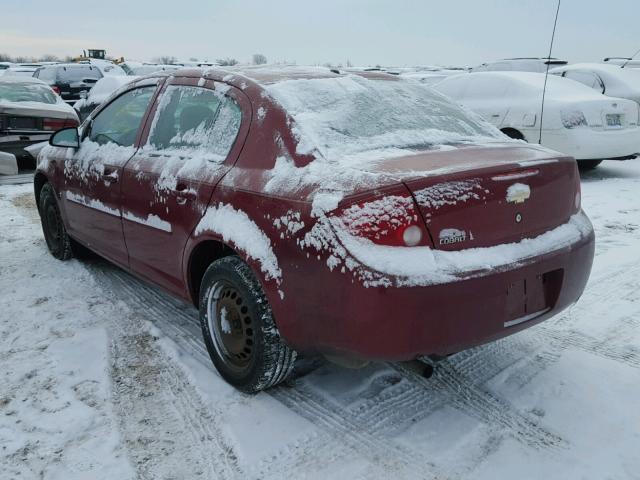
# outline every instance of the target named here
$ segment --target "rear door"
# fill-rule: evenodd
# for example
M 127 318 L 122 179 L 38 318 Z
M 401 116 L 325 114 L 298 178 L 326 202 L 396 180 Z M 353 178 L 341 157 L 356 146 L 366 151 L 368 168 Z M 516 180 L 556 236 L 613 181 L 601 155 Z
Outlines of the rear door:
M 122 169 L 135 152 L 137 139 L 141 132 L 142 121 L 154 95 L 157 87 L 153 85 L 130 90 L 118 97 L 96 115 L 89 124 L 85 126 L 84 138 L 79 149 L 67 156 L 64 162 L 64 176 L 61 188 L 67 220 L 69 233 L 92 249 L 113 261 L 126 266 L 128 258 L 123 237 L 120 203 Z
M 509 107 L 512 101 L 507 98 L 509 91 L 509 82 L 503 78 L 490 75 L 486 76 L 478 76 L 468 83 L 462 103 L 479 114 L 497 128 L 501 128 L 509 112 Z
M 145 132 L 145 143 L 124 169 L 122 209 L 124 234 L 130 258 L 130 267 L 136 272 L 178 294 L 182 294 L 185 288 L 182 273 L 183 251 L 189 237 L 205 212 L 215 187 L 236 161 L 248 132 L 251 115 L 250 103 L 241 91 L 221 83 L 188 78 L 173 78 L 168 81 L 154 108 L 153 118 Z

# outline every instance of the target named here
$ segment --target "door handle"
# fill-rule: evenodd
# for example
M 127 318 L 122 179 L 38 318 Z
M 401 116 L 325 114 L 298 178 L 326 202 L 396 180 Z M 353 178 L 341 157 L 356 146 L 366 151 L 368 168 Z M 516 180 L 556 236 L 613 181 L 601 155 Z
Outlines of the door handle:
M 187 201 L 194 200 L 197 196 L 197 191 L 189 187 L 185 184 L 178 184 L 175 189 L 172 190 L 172 192 L 177 198 L 177 203 L 181 205 L 185 204 Z
M 115 183 L 117 182 L 119 178 L 118 173 L 117 171 L 110 171 L 106 169 L 102 175 L 103 180 L 104 180 L 109 183 Z

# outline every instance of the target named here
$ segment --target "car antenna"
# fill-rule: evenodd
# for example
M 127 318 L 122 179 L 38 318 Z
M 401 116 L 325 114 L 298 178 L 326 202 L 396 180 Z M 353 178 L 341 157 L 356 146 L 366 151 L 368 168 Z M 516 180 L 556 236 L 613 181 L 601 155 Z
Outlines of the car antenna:
M 625 68 L 626 65 L 633 60 L 633 58 L 640 54 L 640 48 L 639 50 L 635 52 L 635 53 L 632 57 L 628 58 L 628 59 L 621 67 L 621 68 Z
M 561 0 L 558 0 L 557 8 L 554 23 L 551 39 L 548 57 L 547 56 L 546 68 L 543 91 L 542 98 L 541 114 L 540 118 L 539 137 L 539 144 L 541 144 L 542 138 L 542 134 L 544 110 L 545 97 L 551 57 L 553 48 L 556 30 L 559 13 L 561 4 Z

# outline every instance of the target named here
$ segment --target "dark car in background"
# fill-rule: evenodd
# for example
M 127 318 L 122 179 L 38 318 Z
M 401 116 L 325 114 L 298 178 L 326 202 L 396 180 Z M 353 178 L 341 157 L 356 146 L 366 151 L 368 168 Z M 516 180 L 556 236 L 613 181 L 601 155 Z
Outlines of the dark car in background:
M 61 96 L 64 101 L 72 105 L 78 100 L 87 94 L 99 79 L 103 78 L 103 74 L 97 66 L 89 64 L 58 64 L 41 67 L 32 75 L 50 85 L 53 90 Z

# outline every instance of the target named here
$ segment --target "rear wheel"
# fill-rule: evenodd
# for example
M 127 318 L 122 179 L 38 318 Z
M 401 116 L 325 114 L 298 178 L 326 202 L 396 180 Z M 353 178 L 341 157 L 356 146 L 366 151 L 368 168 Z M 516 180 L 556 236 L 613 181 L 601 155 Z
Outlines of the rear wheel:
M 68 260 L 73 256 L 72 241 L 68 235 L 60 214 L 53 187 L 47 182 L 41 189 L 39 200 L 39 212 L 44 236 L 50 253 L 56 258 L 60 260 Z
M 228 256 L 214 262 L 209 266 L 204 275 L 200 291 L 199 305 L 201 325 L 205 342 L 212 361 L 223 378 L 228 382 L 246 393 L 255 393 L 284 381 L 290 374 L 293 369 L 296 358 L 296 352 L 284 344 L 276 327 L 271 310 L 260 284 L 246 263 L 236 256 Z
M 595 168 L 601 164 L 603 160 L 578 160 L 577 163 L 580 170 L 586 171 L 595 169 Z

